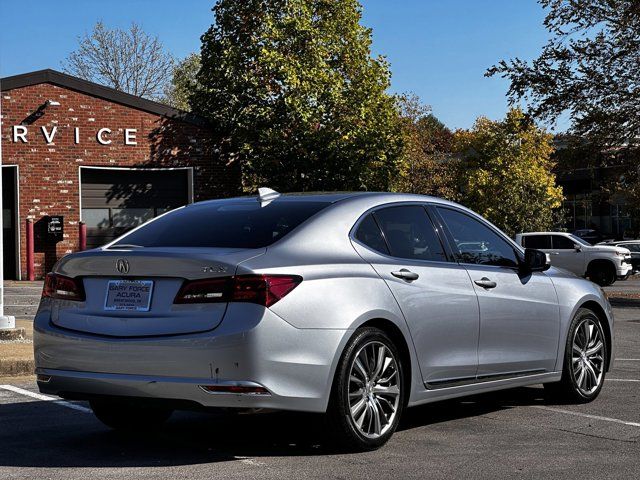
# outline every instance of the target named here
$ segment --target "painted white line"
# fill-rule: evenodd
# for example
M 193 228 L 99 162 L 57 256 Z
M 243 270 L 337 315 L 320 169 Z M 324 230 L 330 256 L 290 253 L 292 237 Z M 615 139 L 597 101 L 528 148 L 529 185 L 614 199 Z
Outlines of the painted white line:
M 600 416 L 583 413 L 567 410 L 537 405 L 533 405 L 532 408 L 559 413 L 582 417 L 591 419 L 604 421 L 632 426 L 636 427 L 640 427 L 640 423 L 626 421 L 618 419 Z
M 23 395 L 40 400 L 45 401 L 51 401 L 55 404 L 85 413 L 92 413 L 92 410 L 83 406 L 74 404 L 70 402 L 58 399 L 54 397 L 47 396 L 11 385 L 0 385 L 0 389 L 2 389 Z
M 605 381 L 610 381 L 625 382 L 640 383 L 640 380 L 636 379 L 624 379 L 610 378 L 606 378 Z
M 640 361 L 640 359 L 634 358 L 617 358 L 613 360 L 616 361 Z

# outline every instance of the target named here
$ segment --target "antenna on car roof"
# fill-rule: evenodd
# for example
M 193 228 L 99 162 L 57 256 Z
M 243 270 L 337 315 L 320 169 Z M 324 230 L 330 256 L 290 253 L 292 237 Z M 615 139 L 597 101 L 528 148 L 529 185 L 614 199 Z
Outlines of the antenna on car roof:
M 261 208 L 267 205 L 272 201 L 282 195 L 280 193 L 272 189 L 264 187 L 258 188 L 258 200 L 261 204 Z

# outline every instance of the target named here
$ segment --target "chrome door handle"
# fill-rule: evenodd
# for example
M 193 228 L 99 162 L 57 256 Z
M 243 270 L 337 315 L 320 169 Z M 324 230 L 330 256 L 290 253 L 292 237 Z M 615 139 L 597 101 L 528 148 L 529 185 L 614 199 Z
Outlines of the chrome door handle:
M 475 284 L 482 287 L 486 289 L 490 289 L 494 288 L 498 285 L 495 281 L 491 281 L 489 278 L 485 277 L 481 278 L 483 279 L 473 281 Z
M 419 277 L 420 276 L 416 273 L 403 268 L 402 270 L 396 271 L 391 272 L 392 275 L 398 278 L 400 278 L 407 281 L 413 281 L 418 279 Z

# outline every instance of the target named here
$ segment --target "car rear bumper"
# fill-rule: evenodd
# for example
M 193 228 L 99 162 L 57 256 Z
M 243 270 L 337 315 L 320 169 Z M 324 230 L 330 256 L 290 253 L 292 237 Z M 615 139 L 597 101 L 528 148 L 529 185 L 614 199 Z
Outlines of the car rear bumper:
M 38 384 L 41 392 L 73 398 L 87 398 L 98 395 L 108 395 L 166 399 L 195 402 L 206 407 L 268 408 L 320 412 L 326 410 L 336 362 L 349 335 L 349 330 L 327 329 L 297 329 L 269 310 L 252 304 L 230 304 L 224 320 L 215 330 L 196 334 L 141 338 L 113 338 L 66 330 L 51 324 L 49 312 L 45 307 L 37 314 L 34 325 L 34 344 L 36 371 L 41 380 Z M 268 394 L 207 392 L 202 386 L 252 385 L 264 387 Z

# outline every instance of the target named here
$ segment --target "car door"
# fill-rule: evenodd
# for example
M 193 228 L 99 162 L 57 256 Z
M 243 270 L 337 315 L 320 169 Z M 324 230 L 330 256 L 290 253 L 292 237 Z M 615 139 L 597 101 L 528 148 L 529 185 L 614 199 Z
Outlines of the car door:
M 581 246 L 576 244 L 573 240 L 564 235 L 552 235 L 552 248 L 549 252 L 552 265 L 561 268 L 568 270 L 580 276 L 584 275 L 586 270 L 585 263 L 585 254 Z
M 361 256 L 368 261 L 387 284 L 396 299 L 408 325 L 414 344 L 424 382 L 428 388 L 436 388 L 460 379 L 474 379 L 477 368 L 477 354 L 479 319 L 479 309 L 475 293 L 465 269 L 451 260 L 423 204 L 404 204 L 378 209 L 364 217 L 355 230 L 354 245 Z
M 478 349 L 478 379 L 487 379 L 549 371 L 555 368 L 559 336 L 559 307 L 555 289 L 549 277 L 543 272 L 523 274 L 519 267 L 521 252 L 502 234 L 486 222 L 473 214 L 451 207 L 438 206 L 437 210 L 457 259 L 467 270 L 476 292 L 480 310 L 480 329 Z

